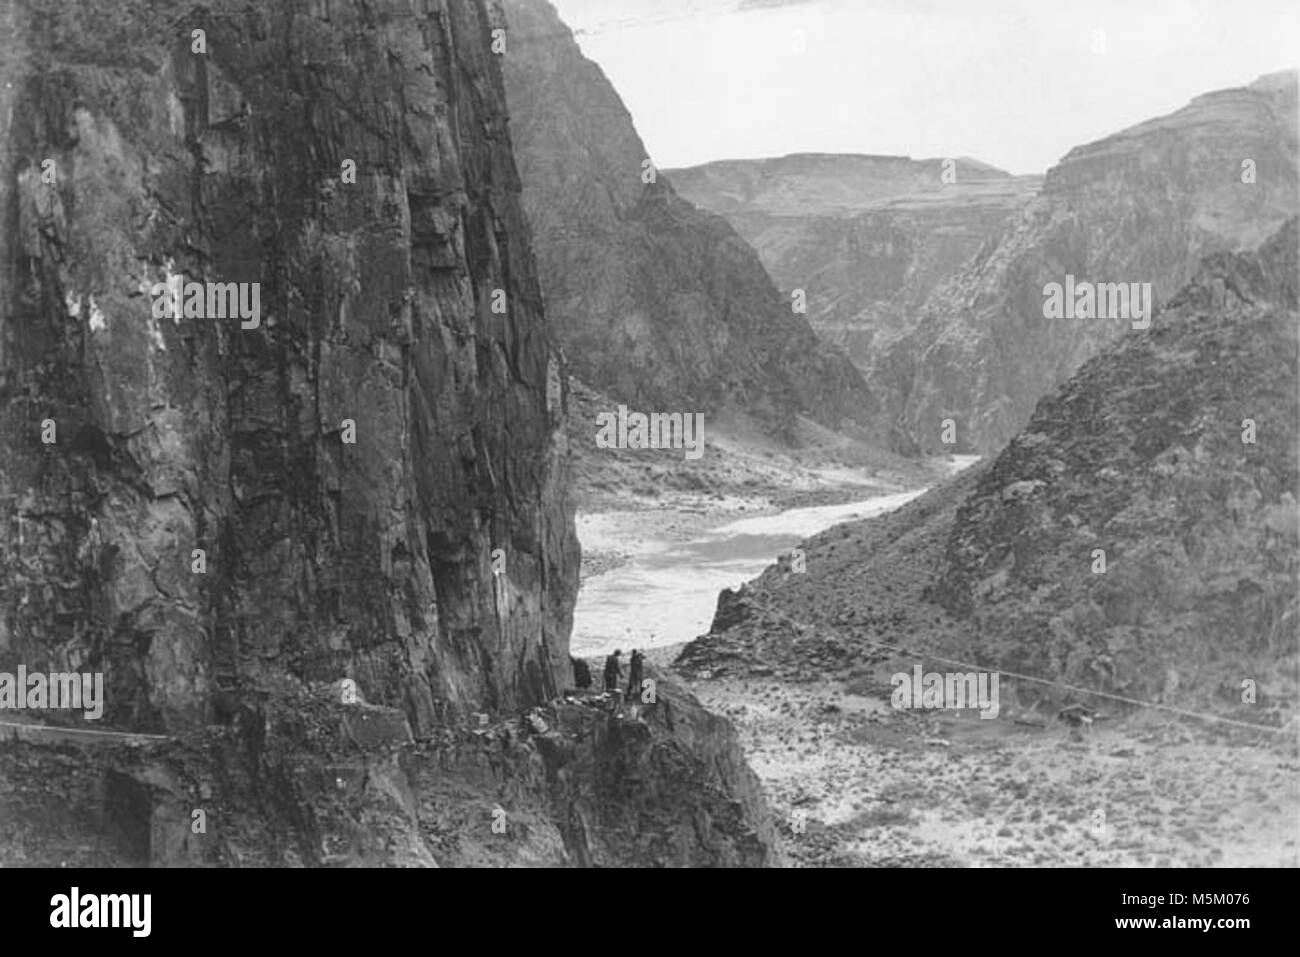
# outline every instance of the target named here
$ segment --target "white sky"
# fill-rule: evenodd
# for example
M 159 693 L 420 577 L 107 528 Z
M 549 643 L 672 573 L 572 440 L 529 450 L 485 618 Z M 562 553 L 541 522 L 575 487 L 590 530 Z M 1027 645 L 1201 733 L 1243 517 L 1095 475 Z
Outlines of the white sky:
M 1300 65 L 1300 0 L 758 0 L 768 8 L 736 13 L 741 0 L 552 0 L 590 58 L 599 63 L 623 99 L 656 165 L 668 168 L 727 158 L 751 158 L 799 152 L 850 152 L 936 157 L 971 156 L 1015 173 L 1043 172 L 1074 147 L 1149 118 L 1171 112 L 1203 92 L 1248 84 L 1261 74 Z M 1103 52 L 1093 50 L 1100 30 Z

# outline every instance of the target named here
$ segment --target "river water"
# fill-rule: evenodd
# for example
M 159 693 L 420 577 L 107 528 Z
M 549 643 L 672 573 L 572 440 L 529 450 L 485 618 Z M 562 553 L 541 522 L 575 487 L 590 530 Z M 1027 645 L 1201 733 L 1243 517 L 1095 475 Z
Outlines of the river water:
M 633 648 L 645 649 L 686 642 L 708 631 L 721 589 L 734 588 L 760 574 L 781 552 L 838 523 L 885 514 L 924 493 L 925 488 L 846 504 L 791 509 L 774 515 L 746 518 L 706 530 L 690 540 L 651 539 L 616 545 L 631 556 L 625 564 L 586 581 L 578 595 L 571 644 L 574 656 L 596 657 L 620 648 L 626 654 Z M 608 548 L 615 528 L 609 515 L 579 516 L 578 534 L 585 547 Z M 974 456 L 955 457 L 951 465 L 954 472 L 976 461 Z

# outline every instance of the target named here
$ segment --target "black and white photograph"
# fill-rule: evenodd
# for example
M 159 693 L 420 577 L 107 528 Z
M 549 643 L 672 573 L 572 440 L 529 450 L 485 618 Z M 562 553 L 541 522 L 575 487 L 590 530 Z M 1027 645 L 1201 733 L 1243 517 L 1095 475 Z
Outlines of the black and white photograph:
M 425 888 L 410 869 L 872 869 L 949 872 L 1119 873 L 1088 917 L 1116 938 L 1164 926 L 1251 946 L 1249 902 L 1232 876 L 1300 867 L 1300 107 L 1300 6 L 1281 0 L 0 0 L 0 876 L 54 874 L 56 893 L 24 922 L 143 939 L 168 908 L 126 882 L 148 870 L 236 889 L 233 870 L 402 871 L 387 886 Z

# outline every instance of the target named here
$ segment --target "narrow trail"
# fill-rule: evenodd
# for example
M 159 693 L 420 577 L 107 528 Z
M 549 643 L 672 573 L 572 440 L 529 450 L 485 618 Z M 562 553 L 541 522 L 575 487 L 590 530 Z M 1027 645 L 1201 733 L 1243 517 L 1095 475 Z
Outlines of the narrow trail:
M 34 744 L 49 744 L 72 743 L 86 746 L 109 745 L 144 745 L 175 740 L 170 735 L 114 731 L 99 731 L 87 729 L 58 727 L 24 722 L 0 721 L 0 740 L 21 741 Z

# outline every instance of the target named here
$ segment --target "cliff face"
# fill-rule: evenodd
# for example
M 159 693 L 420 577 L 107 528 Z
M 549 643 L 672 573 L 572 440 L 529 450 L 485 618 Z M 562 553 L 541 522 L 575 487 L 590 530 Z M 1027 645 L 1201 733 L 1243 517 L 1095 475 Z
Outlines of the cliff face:
M 1045 319 L 1043 287 L 1049 282 L 1064 283 L 1068 274 L 1087 282 L 1150 282 L 1155 304 L 1163 304 L 1191 278 L 1201 258 L 1214 252 L 1253 249 L 1298 210 L 1296 73 L 1267 76 L 1249 87 L 1206 94 L 1176 112 L 1074 150 L 1047 174 L 1042 190 L 1003 241 L 930 294 L 917 327 L 876 358 L 869 380 L 909 438 L 924 450 L 943 450 L 942 421 L 950 417 L 956 423 L 956 449 L 986 451 L 996 450 L 1026 423 L 1035 403 L 1109 342 L 1132 331 L 1123 319 Z M 1243 182 L 1246 160 L 1253 162 L 1253 182 Z
M 956 274 L 964 264 L 993 247 L 1041 185 L 1041 177 L 1015 177 L 973 160 L 957 159 L 950 168 L 940 159 L 914 160 L 905 157 L 799 154 L 774 159 L 723 161 L 668 172 L 676 189 L 689 201 L 725 217 L 755 249 L 781 290 L 806 289 L 809 321 L 821 337 L 842 347 L 869 381 L 874 359 L 889 341 L 914 327 L 921 305 L 937 285 Z
M 660 170 L 651 184 L 643 182 L 644 161 L 650 159 L 625 108 L 599 67 L 585 58 L 567 28 L 546 0 L 505 0 L 509 50 L 503 66 L 526 209 L 534 230 L 547 314 L 573 371 L 592 387 L 636 407 L 667 411 L 685 410 L 751 416 L 769 430 L 788 437 L 799 414 L 837 428 L 847 419 L 864 424 L 877 415 L 878 404 L 854 366 L 839 352 L 821 344 L 807 322 L 775 288 L 755 253 L 725 221 L 683 200 Z
M 547 334 L 506 122 L 505 97 L 491 34 L 501 14 L 478 0 L 312 0 L 259 9 L 221 0 L 194 14 L 148 0 L 96 4 L 0 2 L 0 318 L 0 439 L 7 456 L 0 465 L 0 670 L 104 672 L 107 709 L 92 731 L 165 732 L 129 738 L 59 728 L 82 714 L 44 710 L 0 719 L 0 864 L 769 864 L 781 859 L 765 806 L 729 726 L 665 679 L 658 701 L 635 712 L 604 699 L 564 695 L 578 554 L 563 476 L 565 377 Z M 253 319 L 214 318 L 204 294 L 177 317 L 159 310 L 157 285 L 177 279 L 258 286 Z M 207 832 L 191 827 L 194 808 L 210 815 Z
M 1026 429 L 998 457 L 957 511 L 935 596 L 978 634 L 977 653 L 1008 668 L 1051 673 L 1147 698 L 1240 701 L 1241 680 L 1248 677 L 1279 692 L 1279 662 L 1294 654 L 1300 603 L 1297 597 L 1300 533 L 1300 430 L 1297 229 L 1294 219 L 1256 254 L 1217 254 L 1158 316 L 1148 335 L 1127 335 L 1082 367 L 1057 394 L 1040 402 Z
M 686 689 L 650 669 L 657 686 L 657 702 L 615 712 L 601 699 L 561 697 L 530 713 L 546 730 L 512 719 L 442 729 L 415 742 L 399 711 L 278 689 L 241 728 L 215 728 L 182 741 L 102 742 L 73 737 L 52 749 L 35 739 L 0 746 L 0 866 L 411 866 L 424 867 L 591 866 L 652 867 L 776 866 L 785 862 L 757 779 L 746 764 L 730 721 L 705 711 Z M 192 827 L 196 808 L 206 813 L 206 830 Z
M 856 639 L 939 654 L 992 669 L 1007 669 L 1181 707 L 1235 714 L 1241 721 L 1279 723 L 1294 713 L 1300 572 L 1300 398 L 1296 397 L 1299 257 L 1294 219 L 1255 253 L 1219 253 L 1206 259 L 1194 279 L 1156 314 L 1150 329 L 1110 344 L 1037 408 L 1027 428 L 1000 453 L 880 519 L 841 525 L 806 542 L 806 575 L 773 567 L 738 593 L 724 593 L 710 635 L 688 646 L 680 662 L 693 668 L 759 660 L 788 676 L 822 672 L 879 654 Z M 1065 700 L 1066 692 L 1034 685 L 1030 696 Z M 1243 680 L 1256 681 L 1257 702 L 1242 703 Z
M 140 0 L 93 9 L 77 2 L 6 3 L 4 169 L 0 181 L 2 289 L 0 506 L 8 534 L 0 548 L 0 668 L 105 671 L 109 723 L 137 729 L 179 729 L 212 717 L 214 693 L 247 688 L 272 672 L 316 682 L 351 676 L 368 698 L 402 706 L 418 732 L 443 708 L 509 707 L 543 700 L 564 684 L 578 550 L 560 484 L 562 396 L 547 398 L 548 363 L 556 357 L 542 328 L 540 295 L 524 229 L 488 18 L 479 3 L 299 3 L 278 11 L 218 1 L 196 14 Z M 260 326 L 246 330 L 236 319 L 155 317 L 152 286 L 179 275 L 193 281 L 260 283 Z M 492 576 L 492 549 L 504 549 L 507 575 Z M 193 52 L 192 30 L 205 30 L 206 53 Z M 42 421 L 55 423 L 55 442 L 42 443 Z M 492 311 L 494 289 L 504 291 L 505 311 Z M 204 549 L 205 570 L 197 572 L 192 549 Z M 355 161 L 355 183 L 342 176 L 345 161 Z

